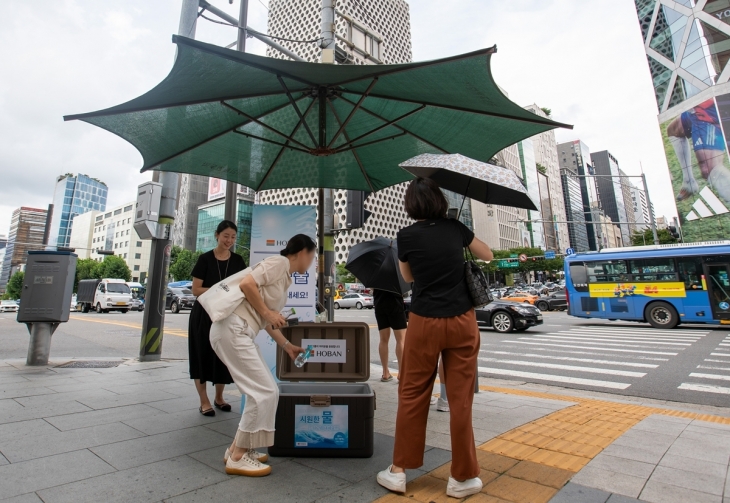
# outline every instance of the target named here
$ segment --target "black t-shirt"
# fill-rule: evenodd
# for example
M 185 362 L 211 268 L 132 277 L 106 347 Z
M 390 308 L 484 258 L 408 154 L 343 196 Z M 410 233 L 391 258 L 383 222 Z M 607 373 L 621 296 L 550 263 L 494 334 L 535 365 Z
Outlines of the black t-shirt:
M 458 316 L 470 310 L 472 306 L 464 276 L 464 247 L 470 245 L 474 237 L 474 233 L 458 220 L 445 218 L 433 220 L 419 221 L 399 231 L 397 236 L 398 256 L 400 261 L 409 263 L 414 278 L 411 311 L 419 316 L 437 318 Z
M 373 289 L 374 309 L 377 311 L 389 312 L 394 309 L 404 309 L 404 304 L 402 295 L 393 292 L 377 289 Z
M 193 269 L 191 274 L 193 278 L 203 279 L 202 287 L 209 288 L 229 276 L 246 269 L 246 265 L 242 256 L 235 253 L 231 253 L 230 258 L 226 261 L 217 260 L 213 250 L 204 253 L 200 256 Z

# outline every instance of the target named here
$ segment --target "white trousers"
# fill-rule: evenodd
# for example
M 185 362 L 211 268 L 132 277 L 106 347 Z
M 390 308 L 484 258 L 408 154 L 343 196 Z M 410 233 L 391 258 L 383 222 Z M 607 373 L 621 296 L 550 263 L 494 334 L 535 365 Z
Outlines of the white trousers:
M 278 402 L 278 388 L 272 375 L 264 360 L 259 348 L 254 342 L 256 335 L 244 320 L 235 313 L 213 324 L 210 331 L 210 343 L 216 354 L 227 367 L 238 389 L 247 398 L 235 440 L 236 446 L 249 449 L 274 445 L 275 418 Z

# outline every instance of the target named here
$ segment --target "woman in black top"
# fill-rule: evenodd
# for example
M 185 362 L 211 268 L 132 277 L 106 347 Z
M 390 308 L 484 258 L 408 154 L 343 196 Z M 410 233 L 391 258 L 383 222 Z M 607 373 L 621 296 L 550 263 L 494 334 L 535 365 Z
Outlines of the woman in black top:
M 393 464 L 377 475 L 377 482 L 395 492 L 404 492 L 406 485 L 405 469 L 419 468 L 423 463 L 429 406 L 440 354 L 443 362 L 444 378 L 449 400 L 452 453 L 451 475 L 447 487 L 447 496 L 462 498 L 481 491 L 480 467 L 477 461 L 472 423 L 472 406 L 480 339 L 476 318 L 466 283 L 464 269 L 464 247 L 469 247 L 474 255 L 483 260 L 492 260 L 493 256 L 488 246 L 475 237 L 473 232 L 458 220 L 446 218 L 448 203 L 438 186 L 432 180 L 419 178 L 411 182 L 405 194 L 405 210 L 416 223 L 399 231 L 397 240 L 400 269 L 405 280 L 413 283 L 413 293 L 402 359 L 400 363 L 398 408 L 397 412 Z
M 230 411 L 231 407 L 223 398 L 224 385 L 234 382 L 227 368 L 220 360 L 213 350 L 209 339 L 212 322 L 207 313 L 197 301 L 191 311 L 189 322 L 189 354 L 190 378 L 194 380 L 200 399 L 200 413 L 206 416 L 216 416 L 207 394 L 206 381 L 215 384 L 214 406 L 223 411 Z M 193 281 L 192 290 L 195 297 L 199 296 L 220 281 L 247 268 L 244 259 L 239 255 L 230 251 L 236 241 L 237 227 L 232 221 L 224 220 L 218 225 L 215 235 L 218 244 L 216 248 L 201 255 L 192 271 Z
M 386 382 L 393 380 L 390 373 L 388 361 L 390 333 L 392 328 L 396 342 L 396 346 L 395 351 L 399 366 L 401 359 L 407 325 L 404 302 L 402 295 L 389 291 L 374 289 L 373 291 L 375 315 L 380 337 L 379 349 L 379 353 L 383 370 L 381 381 Z

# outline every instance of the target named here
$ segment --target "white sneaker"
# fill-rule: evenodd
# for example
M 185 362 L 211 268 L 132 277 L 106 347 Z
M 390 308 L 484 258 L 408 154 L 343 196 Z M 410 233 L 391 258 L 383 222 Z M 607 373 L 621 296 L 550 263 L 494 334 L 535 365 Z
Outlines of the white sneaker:
M 450 411 L 449 405 L 448 401 L 443 399 L 439 397 L 437 401 L 437 411 L 448 412 Z
M 447 488 L 447 495 L 456 498 L 463 498 L 480 492 L 483 486 L 481 479 L 475 478 L 470 479 L 460 482 L 451 477 L 449 477 Z
M 434 396 L 432 396 L 430 401 L 430 405 L 436 405 L 438 397 Z
M 392 464 L 387 469 L 378 473 L 377 478 L 377 482 L 382 486 L 391 491 L 399 493 L 405 493 L 406 489 L 406 477 L 405 473 L 395 473 L 391 472 Z
M 261 453 L 253 449 L 249 449 L 250 456 L 256 459 L 262 463 L 266 463 L 269 459 L 268 453 Z M 226 448 L 224 456 L 224 463 L 228 463 L 227 462 L 231 454 L 229 448 Z
M 227 474 L 236 475 L 240 475 L 252 477 L 259 477 L 269 475 L 271 472 L 271 466 L 262 463 L 249 455 L 249 452 L 246 452 L 239 461 L 234 461 L 230 456 L 226 464 L 225 470 Z

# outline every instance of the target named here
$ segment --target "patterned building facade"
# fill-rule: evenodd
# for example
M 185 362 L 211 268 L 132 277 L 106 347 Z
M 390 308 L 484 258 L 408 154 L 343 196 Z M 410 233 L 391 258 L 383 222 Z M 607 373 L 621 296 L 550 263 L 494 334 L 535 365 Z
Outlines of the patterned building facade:
M 410 62 L 412 58 L 409 7 L 405 0 L 338 0 L 335 15 L 337 46 L 344 49 L 354 64 L 390 64 Z M 337 263 L 346 262 L 350 247 L 360 242 L 383 236 L 394 239 L 398 230 L 412 222 L 404 211 L 403 202 L 406 185 L 400 184 L 371 194 L 365 202 L 365 209 L 373 213 L 363 227 L 355 230 L 338 232 L 335 241 L 335 259 Z M 321 0 L 270 0 L 269 5 L 268 34 L 294 40 L 314 40 L 320 36 L 320 14 Z M 317 205 L 319 192 L 315 189 L 280 189 L 259 192 L 259 204 L 294 204 Z M 321 50 L 318 43 L 302 43 L 277 40 L 280 44 L 308 61 L 319 62 Z M 346 229 L 347 205 L 347 190 L 333 190 L 335 224 L 338 229 Z M 270 48 L 266 56 L 287 59 L 284 55 Z

